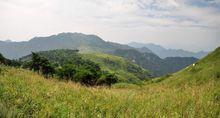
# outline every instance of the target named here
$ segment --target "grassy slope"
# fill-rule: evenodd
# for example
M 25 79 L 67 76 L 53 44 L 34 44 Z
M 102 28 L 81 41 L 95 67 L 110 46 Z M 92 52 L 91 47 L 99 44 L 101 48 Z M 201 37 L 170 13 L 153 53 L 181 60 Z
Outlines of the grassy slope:
M 125 81 L 137 82 L 141 79 L 147 79 L 149 77 L 149 73 L 148 71 L 133 63 L 121 57 L 116 56 L 107 54 L 99 53 L 100 54 L 96 53 L 91 54 L 82 54 L 82 56 L 84 59 L 88 59 L 94 62 L 99 64 L 103 70 L 106 70 L 114 73 L 118 76 L 120 80 Z
M 220 48 L 207 57 L 196 64 L 196 66 L 191 66 L 186 69 L 166 78 L 165 77 L 157 79 L 151 82 L 147 82 L 145 86 L 141 86 L 126 84 L 116 85 L 112 88 L 88 88 L 72 83 L 58 82 L 57 80 L 51 79 L 47 80 L 32 72 L 20 69 L 2 67 L 7 69 L 3 73 L 5 74 L 0 74 L 0 115 L 2 116 L 6 115 L 45 116 L 70 117 L 114 117 L 205 117 L 203 118 L 212 117 L 220 117 L 220 80 L 218 74 L 220 70 Z
M 169 85 L 173 85 L 178 86 L 183 85 L 202 85 L 207 83 L 211 81 L 220 81 L 220 48 L 219 48 L 214 51 L 214 52 L 209 54 L 208 56 L 197 62 L 193 65 L 188 66 L 187 68 L 183 70 L 178 72 L 167 78 L 161 78 L 158 80 L 162 79 L 165 79 L 164 83 L 169 83 Z

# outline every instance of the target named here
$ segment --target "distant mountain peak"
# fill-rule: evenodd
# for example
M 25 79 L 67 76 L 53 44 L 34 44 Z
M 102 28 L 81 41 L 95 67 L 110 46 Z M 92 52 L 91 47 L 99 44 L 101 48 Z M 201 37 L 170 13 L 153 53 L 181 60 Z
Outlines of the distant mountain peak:
M 0 42 L 0 52 L 8 58 L 13 59 L 21 57 L 30 54 L 32 50 L 34 52 L 38 51 L 45 51 L 57 49 L 77 49 L 81 51 L 79 52 L 85 52 L 89 53 L 94 52 L 113 53 L 116 49 L 126 49 L 133 48 L 129 46 L 116 43 L 108 42 L 104 41 L 103 39 L 96 35 L 89 34 L 64 32 L 65 33 L 61 33 L 54 35 L 43 37 L 35 37 L 28 41 L 22 42 L 10 42 L 6 44 L 5 42 Z
M 201 51 L 199 52 L 192 52 L 181 49 L 167 49 L 159 45 L 151 43 L 147 43 L 147 44 L 135 42 L 132 42 L 128 44 L 130 46 L 136 48 L 140 48 L 145 47 L 149 49 L 154 53 L 160 57 L 162 58 L 171 57 L 189 57 L 202 58 L 208 54 L 208 52 Z

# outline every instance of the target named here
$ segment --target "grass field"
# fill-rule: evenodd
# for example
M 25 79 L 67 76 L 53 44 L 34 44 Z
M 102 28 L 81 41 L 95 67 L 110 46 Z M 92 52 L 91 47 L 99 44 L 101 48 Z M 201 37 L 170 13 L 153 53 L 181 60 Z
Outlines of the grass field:
M 30 71 L 21 69 L 17 69 L 9 67 L 1 66 L 0 83 L 0 117 L 83 117 L 100 118 L 107 117 L 111 118 L 114 117 L 131 118 L 166 117 L 170 118 L 171 117 L 177 118 L 182 117 L 191 118 L 195 117 L 200 118 L 216 118 L 220 117 L 220 49 L 217 49 L 216 51 L 194 65 L 192 65 L 181 71 L 172 75 L 168 75 L 163 77 L 148 81 L 143 85 L 128 84 L 122 83 L 115 84 L 112 88 L 102 87 L 93 87 L 95 88 L 84 87 L 76 83 L 59 81 L 55 79 L 46 79 L 39 75 Z

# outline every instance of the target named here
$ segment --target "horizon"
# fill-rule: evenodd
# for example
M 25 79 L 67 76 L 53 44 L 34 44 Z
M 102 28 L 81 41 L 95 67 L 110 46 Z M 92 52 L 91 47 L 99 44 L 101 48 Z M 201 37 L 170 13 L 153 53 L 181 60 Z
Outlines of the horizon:
M 96 0 L 92 1 L 86 0 L 65 0 L 61 1 L 57 0 L 32 0 L 34 1 L 22 0 L 18 1 L 14 0 L 1 0 L 0 5 L 1 9 L 0 14 L 2 16 L 0 19 L 0 32 L 1 30 L 0 40 L 10 40 L 18 42 L 21 41 L 27 41 L 35 37 L 43 37 L 61 33 L 62 32 L 79 32 L 85 34 L 93 34 L 99 36 L 104 40 L 124 44 L 128 44 L 129 42 L 152 43 L 170 49 L 181 49 L 192 52 L 205 51 L 211 51 L 218 47 L 220 43 L 219 35 L 220 33 L 220 0 L 126 0 L 128 1 L 120 0 L 114 1 Z
M 124 45 L 128 45 L 129 43 L 133 43 L 146 44 L 150 44 L 154 45 L 159 46 L 168 50 L 172 49 L 175 50 L 181 50 L 195 53 L 202 52 L 210 52 L 214 51 L 217 47 L 211 50 L 204 50 L 202 49 L 197 51 L 193 50 L 193 51 L 185 49 L 180 48 L 176 48 L 166 47 L 166 46 L 151 42 L 145 43 L 147 42 L 142 42 L 132 41 L 125 43 L 110 41 L 106 40 L 99 36 L 95 34 L 86 34 L 79 32 L 62 32 L 60 33 L 54 34 L 42 36 L 35 36 L 29 39 L 25 40 L 13 40 L 9 39 L 3 40 L 0 39 L 0 41 L 7 42 L 27 42 L 35 38 L 44 37 L 49 37 L 54 35 L 58 35 L 64 33 L 70 33 L 74 34 L 75 33 L 87 35 L 94 35 L 99 37 L 103 40 L 107 42 L 111 42 L 120 44 Z
M 150 44 L 154 45 L 159 46 L 168 50 L 172 49 L 175 50 L 181 50 L 190 52 L 194 53 L 205 52 L 211 52 L 215 50 L 216 49 L 210 50 L 206 50 L 192 51 L 186 49 L 176 48 L 165 47 L 165 46 L 151 42 L 147 43 L 143 42 L 139 42 L 133 41 L 127 43 L 123 43 L 111 41 L 108 41 L 97 35 L 93 34 L 86 34 L 78 32 L 60 32 L 62 33 L 52 34 L 54 35 L 40 36 L 36 36 L 31 38 L 27 40 L 19 40 L 19 41 L 8 39 L 4 40 L 0 40 L 0 41 L 7 42 L 27 42 L 35 38 L 44 37 L 48 37 L 61 34 L 64 33 L 70 33 L 75 34 L 73 33 L 88 35 L 94 35 L 99 37 L 103 40 L 107 42 L 111 42 L 120 44 L 124 45 L 128 45 L 129 43 L 133 43 L 146 44 Z

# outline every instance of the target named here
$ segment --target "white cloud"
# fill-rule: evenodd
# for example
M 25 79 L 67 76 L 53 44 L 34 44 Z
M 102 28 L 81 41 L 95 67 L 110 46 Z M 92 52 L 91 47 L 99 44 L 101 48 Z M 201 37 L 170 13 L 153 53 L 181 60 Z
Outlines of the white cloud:
M 97 34 L 107 40 L 115 41 L 124 43 L 133 40 L 145 42 L 154 42 L 171 47 L 178 48 L 178 43 L 180 47 L 190 50 L 203 49 L 208 50 L 213 49 L 216 45 L 216 43 L 220 43 L 219 37 L 217 36 L 220 30 L 220 10 L 214 6 L 201 7 L 198 5 L 191 4 L 192 0 L 30 0 L 0 0 L 0 27 L 0 39 L 15 39 L 26 40 L 38 35 L 43 36 L 61 32 L 73 32 L 92 33 Z M 182 45 L 187 41 L 186 45 L 191 43 L 195 45 L 199 39 L 202 43 L 196 49 L 191 47 Z M 211 4 L 215 5 L 219 4 L 219 0 L 213 0 Z M 206 42 L 212 42 L 210 44 Z

